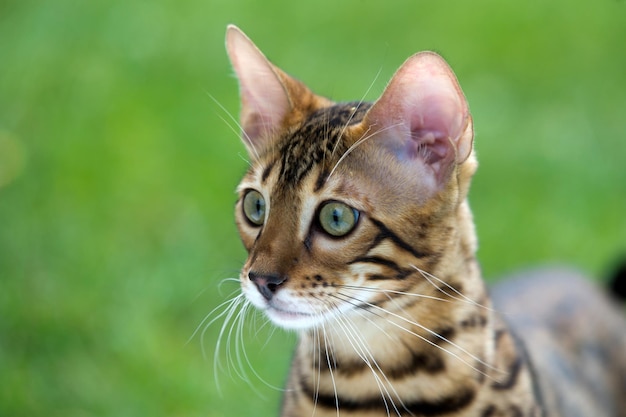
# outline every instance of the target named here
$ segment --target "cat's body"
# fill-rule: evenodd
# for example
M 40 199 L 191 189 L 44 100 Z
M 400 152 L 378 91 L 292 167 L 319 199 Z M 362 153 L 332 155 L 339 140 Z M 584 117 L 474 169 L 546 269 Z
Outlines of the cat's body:
M 527 305 L 534 313 L 523 317 L 516 296 L 494 308 L 475 259 L 476 239 L 471 214 L 466 199 L 470 181 L 477 165 L 472 149 L 473 129 L 468 107 L 454 75 L 441 58 L 431 53 L 416 54 L 400 68 L 378 102 L 337 104 L 313 94 L 303 85 L 273 66 L 237 28 L 229 27 L 226 46 L 240 81 L 242 100 L 242 130 L 253 163 L 239 186 L 240 197 L 236 209 L 238 226 L 249 256 L 240 276 L 245 296 L 279 326 L 299 330 L 299 339 L 285 393 L 282 415 L 286 417 L 321 416 L 584 416 L 625 416 L 626 408 L 620 395 L 626 393 L 626 323 L 605 298 L 592 292 L 582 307 L 579 294 L 589 290 L 576 279 L 553 294 L 552 301 L 577 300 L 565 317 L 574 320 L 563 325 L 567 330 L 584 325 L 590 350 L 581 350 L 575 336 L 557 342 L 573 343 L 567 353 L 540 343 L 553 341 L 560 322 L 546 328 L 550 308 Z M 597 397 L 569 399 L 569 392 L 587 392 L 586 381 L 566 382 L 561 379 L 581 360 L 586 376 L 595 371 L 605 379 L 596 382 Z M 535 279 L 532 289 L 520 285 L 519 297 L 536 292 L 550 298 Z M 511 318 L 520 337 L 515 337 L 499 312 L 507 313 L 511 304 Z M 505 289 L 498 292 L 497 302 L 508 297 Z M 548 287 L 562 284 L 548 279 Z M 544 368 L 556 364 L 556 372 Z
M 510 277 L 492 290 L 492 299 L 497 310 L 505 313 L 507 321 L 518 338 L 523 342 L 535 371 L 539 392 L 549 416 L 585 417 L 626 415 L 626 324 L 622 312 L 617 310 L 614 301 L 601 292 L 578 272 L 563 268 L 546 268 L 528 271 Z

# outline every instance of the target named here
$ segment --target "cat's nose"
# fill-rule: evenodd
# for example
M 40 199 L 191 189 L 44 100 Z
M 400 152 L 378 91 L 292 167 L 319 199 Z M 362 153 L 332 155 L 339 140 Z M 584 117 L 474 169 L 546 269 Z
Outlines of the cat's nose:
M 260 274 L 250 271 L 248 275 L 250 279 L 255 285 L 264 298 L 269 301 L 274 295 L 279 288 L 285 281 L 286 277 L 278 275 L 266 274 Z

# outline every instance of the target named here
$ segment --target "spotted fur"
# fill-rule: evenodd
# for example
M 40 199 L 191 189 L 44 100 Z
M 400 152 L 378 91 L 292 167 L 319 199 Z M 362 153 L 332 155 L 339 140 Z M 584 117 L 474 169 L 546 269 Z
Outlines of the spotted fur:
M 241 86 L 243 138 L 253 162 L 240 185 L 236 217 L 242 241 L 249 254 L 240 274 L 241 285 L 248 302 L 263 310 L 276 325 L 299 330 L 299 340 L 288 379 L 281 415 L 285 417 L 320 416 L 622 416 L 626 415 L 626 325 L 620 313 L 604 296 L 571 273 L 548 271 L 496 290 L 496 307 L 481 277 L 476 257 L 475 232 L 467 200 L 468 186 L 477 166 L 474 154 L 472 120 L 454 74 L 440 57 L 428 52 L 411 57 L 400 69 L 376 103 L 336 103 L 315 94 L 269 62 L 244 34 L 234 27 L 228 27 L 227 47 Z M 339 236 L 329 233 L 322 217 L 324 206 L 336 202 L 351 214 L 349 228 Z M 331 221 L 343 221 L 340 211 L 332 213 Z M 250 221 L 249 209 L 262 217 Z

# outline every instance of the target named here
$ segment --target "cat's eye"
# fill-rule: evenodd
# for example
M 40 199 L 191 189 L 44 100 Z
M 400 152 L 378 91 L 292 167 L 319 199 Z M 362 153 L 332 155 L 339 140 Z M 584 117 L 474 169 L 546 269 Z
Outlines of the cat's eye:
M 244 196 L 243 201 L 243 212 L 248 221 L 250 221 L 253 225 L 258 226 L 263 225 L 265 218 L 266 204 L 264 199 L 262 195 L 258 191 L 252 190 L 248 190 Z
M 323 205 L 319 213 L 319 223 L 323 230 L 330 235 L 336 237 L 340 237 L 346 235 L 353 230 L 357 223 L 359 215 L 359 212 L 355 209 L 343 203 L 332 201 Z

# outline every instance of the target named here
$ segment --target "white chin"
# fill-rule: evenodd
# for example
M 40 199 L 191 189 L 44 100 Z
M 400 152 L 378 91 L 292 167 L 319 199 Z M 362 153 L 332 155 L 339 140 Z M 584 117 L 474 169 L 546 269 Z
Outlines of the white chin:
M 320 315 L 311 315 L 303 313 L 294 312 L 278 309 L 270 306 L 264 309 L 264 312 L 274 324 L 285 329 L 300 330 L 308 329 L 314 327 L 324 321 L 324 317 Z
M 274 324 L 285 329 L 296 330 L 306 330 L 318 326 L 329 318 L 329 316 L 312 312 L 299 310 L 298 306 L 301 302 L 288 298 L 280 300 L 275 298 L 270 302 L 265 300 L 256 289 L 243 288 L 246 297 L 254 306 L 263 311 Z

